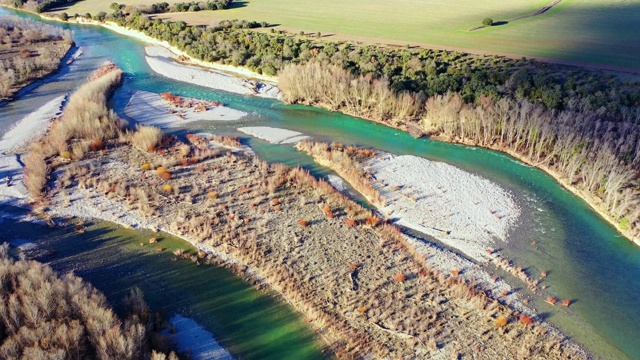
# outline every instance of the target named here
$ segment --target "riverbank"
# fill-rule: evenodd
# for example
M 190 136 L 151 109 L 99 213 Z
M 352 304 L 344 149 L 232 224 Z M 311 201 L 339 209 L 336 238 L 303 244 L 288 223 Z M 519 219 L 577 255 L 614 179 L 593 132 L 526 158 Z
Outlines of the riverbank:
M 159 94 L 145 91 L 137 91 L 131 97 L 124 110 L 125 115 L 136 122 L 144 125 L 155 126 L 163 129 L 179 127 L 187 123 L 199 121 L 236 121 L 241 119 L 247 115 L 247 113 L 227 107 L 222 104 L 212 101 L 205 101 L 196 99 L 179 97 L 168 93 Z
M 601 207 L 602 201 L 596 197 L 579 189 L 568 182 L 566 178 L 554 170 L 541 163 L 534 163 L 521 154 L 502 147 L 492 146 L 493 147 L 480 146 L 473 142 L 467 141 L 461 141 L 457 139 L 451 139 L 440 136 L 432 136 L 431 139 L 450 143 L 483 148 L 500 152 L 508 155 L 529 166 L 539 169 L 551 177 L 566 190 L 582 200 L 589 205 L 589 207 L 627 239 L 640 247 L 640 238 L 631 236 L 627 230 L 623 229 L 618 222 Z
M 25 206 L 28 195 L 24 182 L 24 165 L 21 158 L 26 154 L 28 144 L 34 139 L 45 133 L 50 123 L 53 118 L 59 116 L 67 98 L 66 94 L 53 99 L 22 119 L 6 132 L 0 141 L 0 203 L 15 206 Z
M 247 69 L 212 63 L 208 63 L 194 58 L 170 45 L 168 42 L 158 40 L 150 37 L 140 32 L 124 28 L 114 23 L 102 23 L 97 21 L 82 18 L 78 19 L 70 19 L 68 22 L 83 24 L 95 25 L 103 27 L 124 35 L 167 48 L 172 52 L 188 60 L 189 63 L 201 66 L 230 72 L 241 76 L 245 76 L 271 82 L 277 82 L 277 77 L 268 77 L 260 74 L 254 73 Z M 541 164 L 537 164 L 533 163 L 522 156 L 511 151 L 496 147 L 485 147 L 485 148 L 502 152 L 514 157 L 519 160 L 528 165 L 536 167 L 553 177 L 559 184 L 572 193 L 585 201 L 591 208 L 629 240 L 640 246 L 640 239 L 631 235 L 624 229 L 620 225 L 617 221 L 598 205 L 598 199 L 568 184 L 566 180 L 556 172 Z M 423 136 L 424 131 L 414 124 L 396 123 L 392 123 L 355 113 L 343 112 L 344 114 L 369 120 L 407 132 L 416 137 Z M 451 143 L 462 144 L 472 146 L 479 146 L 476 144 L 462 142 L 442 137 L 433 136 L 432 139 Z M 61 21 L 59 18 L 48 16 L 41 14 L 34 14 L 48 20 Z M 321 104 L 315 103 L 310 105 L 329 110 L 332 110 L 331 107 Z
M 170 51 L 162 47 L 154 46 L 156 47 L 146 47 L 145 51 L 147 55 L 145 58 L 148 64 L 154 72 L 171 79 L 209 88 L 244 95 L 254 95 L 260 97 L 279 99 L 281 96 L 279 89 L 274 85 L 266 83 L 247 80 L 219 72 L 204 70 L 200 68 L 179 63 Z

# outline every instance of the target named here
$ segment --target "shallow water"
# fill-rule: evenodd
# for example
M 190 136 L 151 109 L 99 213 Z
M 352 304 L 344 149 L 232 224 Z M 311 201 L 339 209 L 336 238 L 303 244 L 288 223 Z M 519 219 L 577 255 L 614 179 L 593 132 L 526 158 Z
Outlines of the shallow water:
M 10 230 L 3 232 L 1 241 L 9 239 L 21 239 L 35 243 L 38 249 L 49 254 L 36 259 L 47 263 L 60 272 L 73 272 L 104 292 L 117 311 L 122 310 L 122 301 L 131 287 L 137 286 L 142 290 L 150 307 L 167 319 L 177 313 L 195 320 L 214 334 L 217 340 L 235 356 L 242 359 L 322 359 L 321 345 L 313 332 L 300 316 L 276 297 L 260 292 L 228 270 L 219 267 L 203 265 L 197 266 L 189 260 L 174 260 L 173 249 L 183 249 L 195 255 L 195 248 L 188 243 L 165 234 L 158 234 L 147 231 L 128 230 L 106 222 L 87 223 L 86 233 L 76 235 L 72 225 L 52 230 L 45 226 L 31 223 L 6 220 L 1 224 Z M 156 244 L 148 244 L 149 237 L 157 237 L 160 241 Z M 159 247 L 165 249 L 159 253 L 155 249 Z M 10 209 L 0 208 L 3 212 Z
M 302 132 L 316 139 L 363 145 L 398 154 L 409 154 L 446 162 L 490 179 L 511 191 L 522 208 L 521 221 L 506 244 L 497 244 L 507 255 L 536 276 L 543 270 L 548 270 L 548 278 L 542 283 L 548 286 L 549 293 L 563 299 L 571 299 L 575 304 L 568 308 L 552 307 L 539 300 L 534 303 L 538 311 L 576 340 L 601 357 L 611 359 L 629 358 L 640 359 L 640 342 L 636 339 L 640 331 L 640 302 L 636 296 L 640 287 L 640 249 L 622 236 L 589 208 L 586 203 L 565 190 L 550 177 L 539 170 L 523 165 L 510 157 L 497 152 L 422 139 L 414 139 L 406 133 L 356 118 L 302 106 L 287 106 L 272 100 L 239 96 L 171 81 L 151 73 L 144 60 L 144 44 L 103 29 L 90 26 L 64 25 L 76 31 L 76 41 L 85 53 L 74 65 L 78 67 L 70 74 L 63 73 L 8 106 L 0 107 L 0 131 L 7 128 L 29 110 L 46 102 L 48 97 L 71 89 L 98 64 L 107 59 L 113 59 L 126 73 L 125 85 L 115 93 L 112 106 L 121 114 L 130 96 L 137 90 L 160 92 L 167 91 L 180 95 L 221 101 L 229 106 L 251 113 L 248 118 L 232 123 L 196 123 L 189 125 L 190 129 L 239 135 L 254 148 L 258 155 L 268 160 L 303 166 L 321 177 L 331 172 L 314 164 L 309 157 L 286 145 L 272 145 L 240 134 L 235 129 L 242 126 L 257 125 L 281 127 Z M 538 247 L 531 246 L 534 239 Z M 0 9 L 0 14 L 10 12 Z

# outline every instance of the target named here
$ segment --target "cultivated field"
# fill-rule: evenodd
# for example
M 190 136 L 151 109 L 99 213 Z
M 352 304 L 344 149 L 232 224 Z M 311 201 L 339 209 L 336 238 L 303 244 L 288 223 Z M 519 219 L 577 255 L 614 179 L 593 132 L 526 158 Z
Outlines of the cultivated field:
M 321 3 L 305 0 L 247 0 L 235 2 L 227 11 L 204 11 L 193 13 L 161 14 L 164 19 L 181 19 L 193 24 L 213 24 L 222 19 L 242 19 L 268 22 L 290 31 L 320 32 L 329 39 L 343 39 L 403 45 L 407 44 L 511 55 L 555 59 L 561 62 L 580 63 L 610 67 L 640 68 L 640 37 L 636 36 L 640 7 L 624 0 L 562 0 L 554 7 L 542 15 L 519 20 L 502 25 L 470 32 L 470 28 L 479 26 L 484 18 L 489 17 L 497 22 L 532 13 L 550 4 L 553 0 L 488 0 L 480 2 L 467 0 L 440 1 L 436 0 L 400 0 L 392 2 L 380 0 L 328 0 Z M 84 0 L 71 7 L 67 12 L 74 13 L 109 11 L 107 2 L 96 0 Z M 156 0 L 128 0 L 119 2 L 130 4 L 152 3 Z

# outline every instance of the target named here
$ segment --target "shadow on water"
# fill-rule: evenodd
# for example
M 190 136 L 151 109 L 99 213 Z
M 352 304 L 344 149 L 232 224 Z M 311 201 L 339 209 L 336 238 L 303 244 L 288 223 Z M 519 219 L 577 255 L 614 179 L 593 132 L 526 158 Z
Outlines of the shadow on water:
M 62 272 L 72 272 L 91 283 L 103 292 L 117 311 L 122 311 L 121 302 L 132 286 L 141 288 L 150 307 L 167 318 L 176 313 L 192 318 L 214 333 L 218 341 L 237 357 L 245 359 L 320 359 L 324 358 L 318 339 L 301 317 L 272 294 L 261 293 L 226 269 L 207 265 L 196 266 L 189 260 L 175 260 L 172 250 L 183 249 L 195 254 L 195 249 L 185 242 L 167 235 L 141 231 L 127 230 L 108 223 L 85 223 L 86 231 L 76 235 L 72 225 L 52 229 L 30 222 L 2 218 L 4 227 L 10 230 L 3 233 L 0 241 L 20 239 L 36 243 L 41 255 L 35 259 L 47 262 L 55 269 Z M 149 237 L 158 237 L 160 241 L 156 244 L 148 244 Z M 0 210 L 20 214 L 19 210 L 5 208 Z M 163 252 L 157 252 L 156 248 L 162 248 Z

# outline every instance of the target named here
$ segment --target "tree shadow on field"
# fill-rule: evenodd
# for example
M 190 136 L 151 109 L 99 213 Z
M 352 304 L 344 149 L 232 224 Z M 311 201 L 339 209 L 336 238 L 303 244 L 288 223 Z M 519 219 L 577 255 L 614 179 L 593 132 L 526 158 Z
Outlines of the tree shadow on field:
M 541 14 L 513 21 L 495 21 L 492 26 L 484 29 L 496 28 L 490 35 L 493 41 L 504 42 L 502 51 L 532 57 L 537 56 L 525 52 L 536 51 L 541 57 L 580 64 L 589 64 L 606 68 L 623 70 L 640 74 L 640 36 L 638 36 L 638 18 L 640 18 L 640 4 L 624 3 L 620 0 L 615 2 L 610 6 L 592 6 L 575 2 L 566 3 L 562 2 L 555 8 Z M 500 12 L 486 14 L 486 17 L 497 19 L 511 19 L 514 13 L 509 13 L 507 8 Z M 481 17 L 473 19 L 467 17 L 466 21 L 475 22 L 481 25 Z
M 63 11 L 67 10 L 76 4 L 85 0 L 76 0 L 68 3 L 66 3 L 62 6 L 50 8 L 52 9 L 48 10 L 54 12 L 59 11 Z
M 243 8 L 248 6 L 248 3 L 245 1 L 233 1 L 228 7 L 227 9 L 232 9 Z

